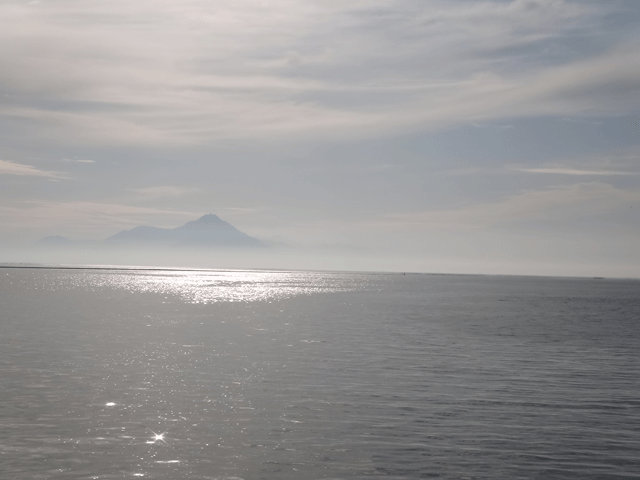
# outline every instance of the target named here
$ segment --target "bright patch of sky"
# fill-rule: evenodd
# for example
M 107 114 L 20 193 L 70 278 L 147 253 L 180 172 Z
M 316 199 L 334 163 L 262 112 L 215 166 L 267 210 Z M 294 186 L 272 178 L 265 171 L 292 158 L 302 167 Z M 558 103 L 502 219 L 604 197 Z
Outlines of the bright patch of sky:
M 248 234 L 330 252 L 316 262 L 295 264 L 303 268 L 334 267 L 399 270 L 640 276 L 640 4 L 634 0 L 585 1 L 559 0 L 366 0 L 269 0 L 96 2 L 11 0 L 0 3 L 0 236 L 0 245 L 27 245 L 48 234 L 94 240 L 140 224 L 171 228 L 213 212 Z

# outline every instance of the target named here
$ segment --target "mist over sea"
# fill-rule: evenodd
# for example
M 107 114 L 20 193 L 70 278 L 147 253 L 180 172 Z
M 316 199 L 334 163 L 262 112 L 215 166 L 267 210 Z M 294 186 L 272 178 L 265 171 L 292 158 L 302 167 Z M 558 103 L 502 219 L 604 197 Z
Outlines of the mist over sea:
M 408 479 L 640 479 L 640 280 L 486 276 L 215 270 L 8 268 L 0 268 L 0 479 L 354 479 L 363 478 Z

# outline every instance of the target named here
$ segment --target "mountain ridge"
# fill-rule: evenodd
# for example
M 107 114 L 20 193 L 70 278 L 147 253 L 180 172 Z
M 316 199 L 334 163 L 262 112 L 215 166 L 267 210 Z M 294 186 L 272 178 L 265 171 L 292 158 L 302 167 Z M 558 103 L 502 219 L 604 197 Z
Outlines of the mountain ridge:
M 214 214 L 206 214 L 196 220 L 190 221 L 183 225 L 168 229 L 144 225 L 138 226 L 128 230 L 123 230 L 102 240 L 94 241 L 75 241 L 59 235 L 45 237 L 37 242 L 37 245 L 52 247 L 89 245 L 120 246 L 154 246 L 177 247 L 231 247 L 248 248 L 267 247 L 265 243 L 244 233 Z

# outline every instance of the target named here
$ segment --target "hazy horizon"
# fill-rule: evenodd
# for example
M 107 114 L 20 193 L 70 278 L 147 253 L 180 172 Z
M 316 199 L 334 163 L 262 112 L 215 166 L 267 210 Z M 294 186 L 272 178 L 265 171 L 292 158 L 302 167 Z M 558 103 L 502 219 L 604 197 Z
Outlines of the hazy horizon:
M 631 1 L 513 0 L 352 1 L 188 1 L 88 4 L 75 0 L 19 2 L 10 0 L 0 6 L 0 262 L 91 263 L 126 262 L 204 268 L 263 268 L 578 276 L 640 277 L 640 4 Z M 59 235 L 76 240 L 99 240 L 140 225 L 175 228 L 210 212 L 250 236 L 290 245 L 266 254 L 168 250 L 160 252 L 43 251 L 32 246 L 43 237 Z

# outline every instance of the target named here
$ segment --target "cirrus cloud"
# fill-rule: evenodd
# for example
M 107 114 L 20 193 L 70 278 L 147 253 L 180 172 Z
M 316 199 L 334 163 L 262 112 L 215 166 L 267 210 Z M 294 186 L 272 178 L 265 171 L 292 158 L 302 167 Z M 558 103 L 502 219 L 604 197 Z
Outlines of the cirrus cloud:
M 607 115 L 640 108 L 640 93 L 631 87 L 640 81 L 640 64 L 634 43 L 586 56 L 561 45 L 573 36 L 599 30 L 601 20 L 613 7 L 565 0 L 534 0 L 461 2 L 436 0 L 417 3 L 404 0 L 355 2 L 278 0 L 263 4 L 250 1 L 205 2 L 201 0 L 130 3 L 119 1 L 94 6 L 74 0 L 30 5 L 11 1 L 0 6 L 0 40 L 6 46 L 0 54 L 0 87 L 10 95 L 0 110 L 0 123 L 20 124 L 24 134 L 59 143 L 124 145 L 209 144 L 222 138 L 369 137 L 414 129 L 435 129 L 458 123 L 538 115 L 582 116 Z M 553 47 L 557 53 L 541 55 Z
M 3 160 L 0 160 L 0 175 L 8 175 L 27 176 L 44 177 L 50 179 L 64 179 L 69 178 L 58 172 L 47 171 L 39 169 L 33 166 L 21 164 Z

